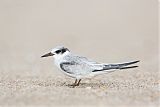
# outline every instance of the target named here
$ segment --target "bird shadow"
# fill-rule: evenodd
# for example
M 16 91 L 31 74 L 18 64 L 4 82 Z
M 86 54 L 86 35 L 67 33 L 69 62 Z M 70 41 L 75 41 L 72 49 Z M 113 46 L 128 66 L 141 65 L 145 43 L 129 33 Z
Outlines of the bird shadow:
M 110 85 L 110 83 L 106 83 L 96 82 L 92 82 L 88 83 L 87 81 L 87 83 L 83 82 L 78 85 L 80 86 L 75 86 L 75 87 L 71 85 L 74 83 L 69 82 L 65 82 L 59 81 L 55 82 L 51 81 L 33 81 L 32 84 L 37 85 L 43 87 L 61 87 L 65 88 L 63 87 L 70 88 L 94 88 L 109 87 Z
M 75 86 L 75 87 L 70 84 L 69 84 L 65 82 L 66 83 L 63 83 L 59 86 L 63 86 L 71 88 L 95 88 L 108 87 L 109 85 L 110 84 L 104 83 L 80 83 L 79 86 Z

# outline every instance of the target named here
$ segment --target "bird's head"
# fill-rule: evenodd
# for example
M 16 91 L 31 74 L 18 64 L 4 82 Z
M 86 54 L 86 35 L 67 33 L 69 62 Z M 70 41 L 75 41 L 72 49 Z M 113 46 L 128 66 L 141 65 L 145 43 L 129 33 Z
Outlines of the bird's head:
M 48 56 L 58 57 L 66 55 L 70 53 L 70 51 L 66 48 L 62 46 L 58 46 L 54 48 L 50 51 L 50 52 L 40 57 L 50 57 Z

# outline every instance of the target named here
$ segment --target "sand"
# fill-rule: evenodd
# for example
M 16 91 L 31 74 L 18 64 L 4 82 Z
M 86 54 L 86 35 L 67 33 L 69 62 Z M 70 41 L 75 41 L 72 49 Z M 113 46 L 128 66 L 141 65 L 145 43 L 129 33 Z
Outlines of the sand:
M 0 90 L 1 90 L 0 95 L 1 93 L 0 101 L 1 105 L 18 106 L 54 106 L 52 105 L 61 106 L 73 106 L 77 105 L 82 106 L 138 106 L 158 106 L 159 102 L 159 91 L 160 91 L 158 78 L 156 74 L 146 73 L 145 72 L 141 73 L 136 72 L 136 70 L 128 71 L 124 74 L 123 72 L 110 74 L 97 77 L 91 80 L 83 80 L 79 87 L 73 88 L 69 87 L 68 84 L 72 84 L 73 80 L 69 78 L 61 78 L 64 76 L 57 76 L 59 77 L 51 76 L 44 77 L 36 76 L 23 76 L 11 77 L 13 76 L 5 77 L 5 76 L 1 79 Z
M 13 106 L 17 107 L 28 106 L 64 106 L 76 106 L 105 107 L 109 106 L 118 107 L 158 107 L 160 102 L 160 79 L 158 69 L 158 13 L 158 4 L 156 1 L 146 0 L 123 0 L 119 1 L 95 0 L 83 0 L 79 1 L 71 0 L 63 1 L 53 0 L 14 0 L 1 0 L 0 3 L 0 51 L 0 106 Z M 74 83 L 74 79 L 66 76 L 54 65 L 53 58 L 40 58 L 40 56 L 48 52 L 57 45 L 63 45 L 69 48 L 71 52 L 88 57 L 93 60 L 100 62 L 113 63 L 123 62 L 135 60 L 140 60 L 140 63 L 137 62 L 138 68 L 117 71 L 112 73 L 100 75 L 90 79 L 82 79 L 80 86 L 73 88 L 67 85 Z

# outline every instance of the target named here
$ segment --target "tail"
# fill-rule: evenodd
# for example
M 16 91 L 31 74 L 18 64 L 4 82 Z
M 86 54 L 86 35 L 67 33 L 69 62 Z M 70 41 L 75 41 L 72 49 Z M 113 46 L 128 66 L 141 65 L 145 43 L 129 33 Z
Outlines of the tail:
M 140 62 L 138 59 L 137 61 L 133 61 L 124 63 L 116 64 L 110 64 L 104 65 L 103 70 L 107 70 L 116 69 L 121 69 L 119 70 L 124 69 L 135 68 L 139 66 L 127 66 L 130 65 Z

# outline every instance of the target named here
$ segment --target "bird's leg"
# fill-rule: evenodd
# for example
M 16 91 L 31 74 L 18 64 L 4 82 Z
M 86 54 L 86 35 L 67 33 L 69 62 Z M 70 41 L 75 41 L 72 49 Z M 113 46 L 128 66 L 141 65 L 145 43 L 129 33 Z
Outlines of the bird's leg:
M 73 86 L 74 89 L 75 86 L 79 86 L 81 79 L 77 80 L 77 78 L 74 83 L 69 86 Z
M 79 79 L 78 84 L 77 82 L 76 86 L 80 86 L 79 85 L 81 81 L 81 79 Z
M 77 85 L 77 78 L 74 83 L 70 85 L 72 86 L 73 86 L 73 87 Z

